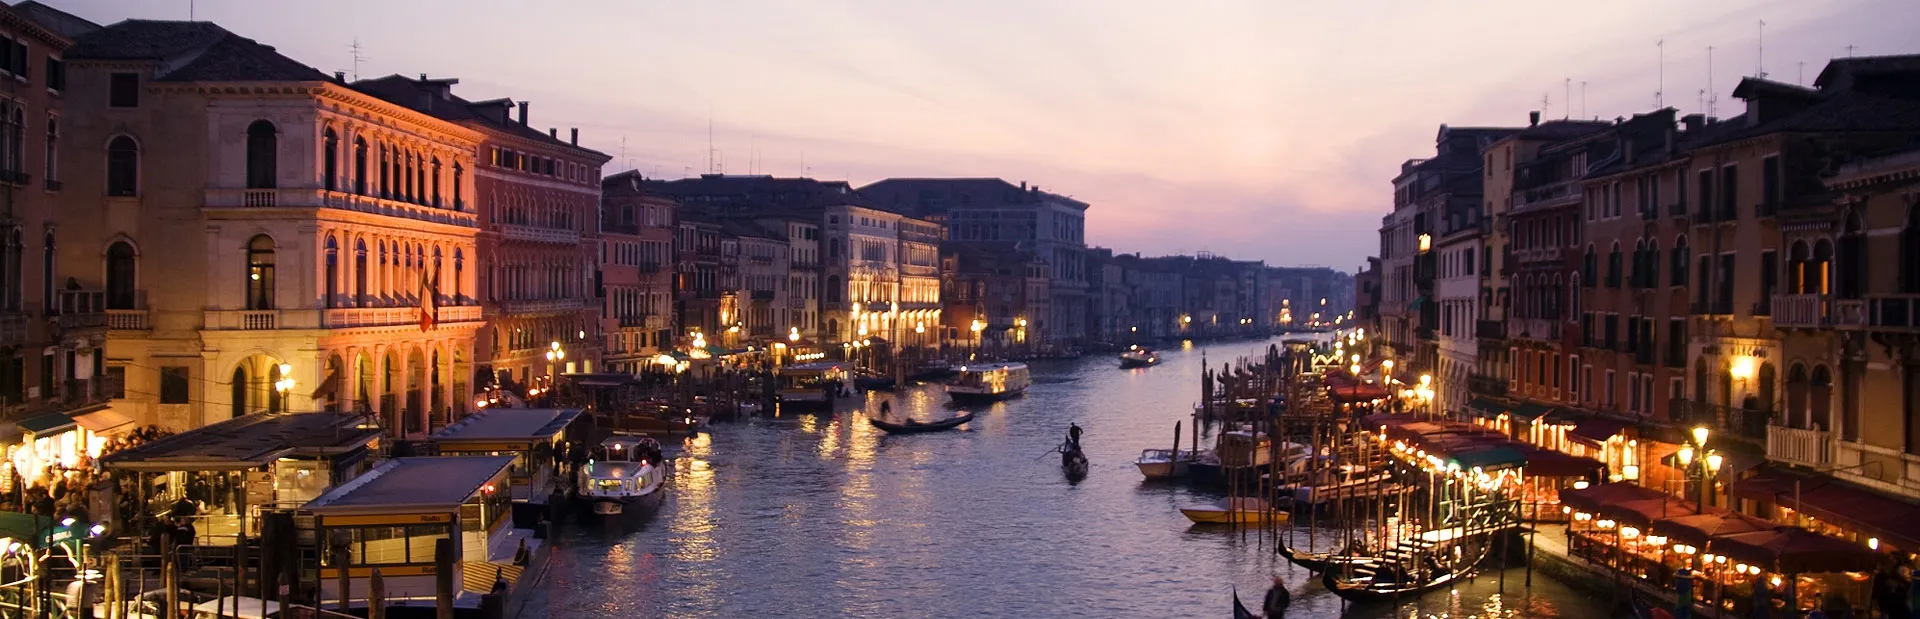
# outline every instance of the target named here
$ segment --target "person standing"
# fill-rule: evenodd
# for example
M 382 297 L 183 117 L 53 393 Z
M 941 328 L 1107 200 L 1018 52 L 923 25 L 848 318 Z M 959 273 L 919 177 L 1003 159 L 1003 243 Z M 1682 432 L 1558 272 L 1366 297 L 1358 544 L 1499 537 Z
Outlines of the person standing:
M 1283 619 L 1291 600 L 1290 592 L 1286 589 L 1283 578 L 1276 575 L 1273 579 L 1273 584 L 1265 596 L 1262 607 L 1266 618 L 1271 619 Z

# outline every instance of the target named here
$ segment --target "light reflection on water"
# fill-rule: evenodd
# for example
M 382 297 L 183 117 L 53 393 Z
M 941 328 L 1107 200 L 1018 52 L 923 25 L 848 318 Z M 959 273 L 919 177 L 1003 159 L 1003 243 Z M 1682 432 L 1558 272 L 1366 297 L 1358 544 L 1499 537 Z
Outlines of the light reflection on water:
M 1537 574 L 1530 594 L 1519 570 L 1509 570 L 1504 595 L 1491 572 L 1461 586 L 1458 597 L 1441 593 L 1402 606 L 1346 607 L 1308 574 L 1276 558 L 1268 544 L 1225 531 L 1193 528 L 1176 510 L 1183 503 L 1214 499 L 1168 485 L 1144 484 L 1131 462 L 1143 448 L 1166 448 L 1174 422 L 1192 411 L 1202 350 L 1213 365 L 1264 349 L 1266 344 L 1240 343 L 1166 352 L 1158 367 L 1123 372 L 1110 357 L 1034 364 L 1036 385 L 1026 398 L 973 409 L 977 419 L 957 432 L 889 437 L 861 419 L 892 397 L 894 412 L 932 421 L 959 413 L 937 388 L 912 388 L 843 404 L 835 415 L 782 412 L 778 418 L 715 426 L 710 435 L 687 441 L 660 513 L 651 520 L 606 526 L 575 523 L 563 532 L 551 570 L 523 617 L 1227 617 L 1233 587 L 1249 605 L 1257 605 L 1272 575 L 1283 575 L 1296 596 L 1291 616 L 1382 619 L 1562 617 L 1568 619 L 1607 619 L 1605 600 L 1591 601 Z M 1092 473 L 1081 485 L 1066 484 L 1053 452 L 1070 421 L 1084 426 Z

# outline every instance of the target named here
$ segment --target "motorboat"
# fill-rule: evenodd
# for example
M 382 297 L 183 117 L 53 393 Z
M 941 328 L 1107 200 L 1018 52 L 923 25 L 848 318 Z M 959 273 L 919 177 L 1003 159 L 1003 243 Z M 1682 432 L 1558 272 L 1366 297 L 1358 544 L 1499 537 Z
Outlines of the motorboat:
M 921 422 L 916 420 L 908 419 L 902 422 L 895 422 L 869 417 L 870 424 L 889 434 L 911 434 L 933 432 L 952 429 L 969 422 L 974 418 L 974 414 L 971 412 L 948 419 L 930 422 Z
M 1214 459 L 1212 451 L 1202 451 L 1197 454 L 1190 450 L 1154 449 L 1145 449 L 1135 463 L 1143 475 L 1150 480 L 1161 480 L 1185 477 L 1188 473 L 1188 464 L 1202 458 Z
M 943 359 L 928 359 L 920 363 L 916 368 L 912 378 L 919 380 L 939 380 L 950 378 L 958 372 L 951 363 Z
M 1158 353 L 1150 349 L 1134 345 L 1127 351 L 1119 355 L 1120 367 L 1124 369 L 1149 367 L 1158 364 L 1160 360 Z
M 802 404 L 825 405 L 835 398 L 851 394 L 853 390 L 853 365 L 845 362 L 814 362 L 781 367 L 777 373 L 777 395 L 780 402 L 787 404 Z
M 657 506 L 664 493 L 665 468 L 661 445 L 650 437 L 626 435 L 609 437 L 596 448 L 594 457 L 579 469 L 576 491 L 580 499 L 591 503 L 595 514 L 611 516 L 645 511 Z
M 1261 524 L 1286 522 L 1289 514 L 1271 507 L 1265 500 L 1253 497 L 1235 497 L 1208 504 L 1191 505 L 1180 508 L 1181 513 L 1197 524 Z
M 1027 365 L 1015 362 L 971 364 L 961 367 L 955 378 L 945 389 L 955 402 L 980 401 L 995 401 L 1021 396 L 1031 384 L 1031 375 Z

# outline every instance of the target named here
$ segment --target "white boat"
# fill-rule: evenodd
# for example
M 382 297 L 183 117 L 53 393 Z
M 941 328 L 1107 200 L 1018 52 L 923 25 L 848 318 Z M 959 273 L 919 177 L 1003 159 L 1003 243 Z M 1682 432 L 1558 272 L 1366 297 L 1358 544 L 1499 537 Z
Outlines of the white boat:
M 800 403 L 823 404 L 829 401 L 830 391 L 836 397 L 843 393 L 849 394 L 853 393 L 852 371 L 855 365 L 844 362 L 815 362 L 783 367 L 778 370 L 777 396 L 781 403 Z
M 954 401 L 991 401 L 1021 396 L 1031 383 L 1030 371 L 1024 363 L 985 363 L 961 366 L 956 377 L 945 389 Z
M 1131 346 L 1129 350 L 1119 355 L 1120 367 L 1125 368 L 1137 368 L 1155 365 L 1160 361 L 1157 352 L 1136 345 Z
M 1183 477 L 1187 474 L 1187 464 L 1201 457 L 1213 458 L 1211 451 L 1204 451 L 1197 456 L 1190 450 L 1179 450 L 1177 455 L 1174 450 L 1162 449 L 1144 449 L 1135 464 L 1144 476 L 1149 480 L 1169 479 Z
M 614 436 L 602 442 L 595 455 L 579 470 L 577 492 L 581 500 L 590 502 L 596 514 L 609 516 L 630 513 L 656 507 L 662 494 L 665 475 L 664 460 L 659 443 L 645 436 Z

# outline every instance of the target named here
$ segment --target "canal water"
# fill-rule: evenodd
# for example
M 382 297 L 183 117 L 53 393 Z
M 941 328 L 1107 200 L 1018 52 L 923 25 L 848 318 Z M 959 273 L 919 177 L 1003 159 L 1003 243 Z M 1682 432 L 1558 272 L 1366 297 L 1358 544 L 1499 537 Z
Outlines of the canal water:
M 1503 592 L 1498 571 L 1485 572 L 1472 583 L 1402 605 L 1352 608 L 1249 535 L 1191 526 L 1176 507 L 1217 498 L 1176 486 L 1145 483 L 1131 462 L 1142 449 L 1170 447 L 1174 422 L 1187 416 L 1197 399 L 1202 354 L 1215 366 L 1243 355 L 1259 358 L 1270 343 L 1246 341 L 1164 351 L 1159 367 L 1122 371 L 1111 356 L 1033 363 L 1035 384 L 1024 398 L 973 409 L 980 415 L 958 432 L 886 436 L 861 418 L 891 398 L 893 411 L 932 421 L 957 412 L 935 385 L 905 388 L 894 394 L 876 393 L 833 414 L 782 414 L 713 427 L 710 434 L 686 441 L 663 506 L 653 518 L 623 523 L 573 522 L 562 532 L 550 568 L 521 617 L 858 617 L 862 618 L 977 617 L 1230 617 L 1233 588 L 1255 610 L 1274 574 L 1284 577 L 1295 597 L 1290 616 L 1608 619 L 1607 605 L 1536 573 L 1528 589 L 1522 569 L 1508 570 Z M 1068 484 L 1054 452 L 1070 422 L 1081 424 L 1092 469 L 1086 481 Z

